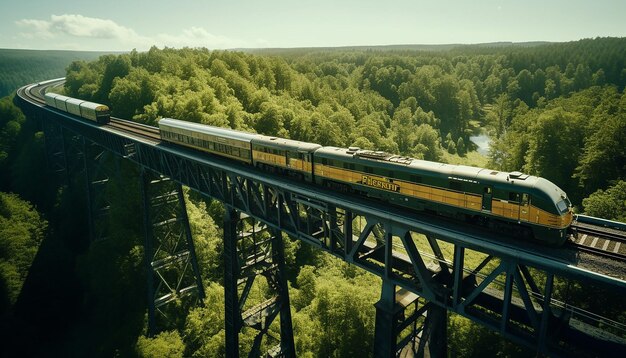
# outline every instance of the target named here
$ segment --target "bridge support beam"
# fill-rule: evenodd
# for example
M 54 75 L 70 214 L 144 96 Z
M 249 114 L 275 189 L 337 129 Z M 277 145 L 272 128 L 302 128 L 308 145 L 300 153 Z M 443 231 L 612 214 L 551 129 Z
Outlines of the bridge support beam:
M 258 331 L 248 354 L 249 357 L 269 356 L 276 357 L 295 357 L 295 351 L 287 282 L 285 274 L 283 241 L 281 233 L 270 229 L 242 213 L 227 207 L 224 224 L 224 250 L 225 272 L 224 282 L 225 292 L 225 316 L 226 357 L 240 357 L 240 348 L 239 335 L 245 328 L 252 328 Z M 271 336 L 269 329 L 275 318 L 280 315 L 280 338 Z M 257 304 L 250 303 L 248 299 L 252 291 L 256 296 Z M 258 296 L 257 291 L 271 292 L 271 294 Z M 265 277 L 266 283 L 256 279 L 261 276 Z
M 393 283 L 383 280 L 381 298 L 375 305 L 376 309 L 376 315 L 374 345 L 374 356 L 379 358 L 426 356 L 435 358 L 447 356 L 447 309 L 425 301 L 415 294 L 401 288 L 398 291 Z
M 157 328 L 169 327 L 174 323 L 169 321 L 168 317 L 173 316 L 170 311 L 178 305 L 167 305 L 181 299 L 185 301 L 180 309 L 186 310 L 195 301 L 203 301 L 205 295 L 196 256 L 181 185 L 142 167 L 140 179 L 144 218 L 145 250 L 145 260 L 147 276 L 148 306 L 148 335 L 152 336 L 157 332 Z M 198 300 L 186 300 L 188 296 L 194 297 Z
M 109 235 L 109 225 L 108 221 L 111 204 L 107 198 L 106 191 L 111 178 L 120 173 L 120 157 L 112 155 L 110 152 L 94 143 L 89 141 L 82 137 L 83 154 L 88 211 L 89 229 L 90 238 L 91 242 L 99 241 L 107 239 Z
M 43 130 L 45 138 L 45 143 L 46 159 L 48 168 L 56 177 L 57 183 L 64 185 L 68 184 L 67 162 L 65 146 L 64 129 L 62 126 L 52 121 L 44 120 L 43 123 Z

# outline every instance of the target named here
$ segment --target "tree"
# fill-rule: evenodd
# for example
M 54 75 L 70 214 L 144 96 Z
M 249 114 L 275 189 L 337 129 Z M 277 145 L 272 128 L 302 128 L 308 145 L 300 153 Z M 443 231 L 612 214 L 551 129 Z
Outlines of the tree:
M 465 143 L 462 137 L 459 137 L 457 141 L 456 146 L 457 153 L 461 156 L 465 155 L 467 153 Z
M 600 189 L 592 194 L 587 198 L 583 199 L 583 205 L 585 214 L 602 218 L 624 222 L 626 222 L 626 181 L 622 181 L 620 180 L 605 191 Z
M 401 108 L 395 112 L 392 120 L 391 129 L 395 143 L 396 143 L 401 154 L 408 154 L 410 149 L 413 147 L 415 138 L 415 126 L 412 120 L 412 114 L 410 108 Z
M 130 58 L 126 55 L 106 55 L 101 57 L 99 61 L 105 64 L 104 72 L 97 92 L 94 99 L 98 102 L 103 103 L 108 99 L 109 93 L 113 87 L 113 83 L 116 78 L 122 78 L 129 74 L 131 67 L 131 63 Z
M 6 292 L 1 292 L 4 297 L 0 297 L 0 316 L 4 315 L 9 308 L 14 304 L 20 292 L 39 247 L 47 231 L 47 223 L 30 203 L 23 200 L 16 195 L 0 192 L 0 280 L 6 287 Z
M 576 169 L 576 176 L 584 187 L 587 193 L 593 192 L 599 188 L 605 187 L 608 182 L 612 180 L 626 178 L 626 146 L 624 142 L 626 135 L 626 93 L 622 98 L 620 106 L 622 108 L 621 112 L 614 115 L 607 113 L 598 114 L 593 121 L 597 128 L 597 132 L 590 135 L 585 139 L 584 149 L 581 154 L 578 167 Z
M 177 331 L 165 331 L 152 338 L 141 336 L 139 337 L 136 348 L 138 356 L 144 358 L 176 357 L 183 357 L 185 346 L 180 336 Z
M 416 158 L 433 161 L 441 161 L 442 152 L 439 134 L 434 128 L 427 124 L 422 124 L 417 127 L 415 133 L 416 138 L 414 147 L 412 153 Z
M 257 115 L 255 126 L 255 130 L 259 133 L 271 136 L 278 136 L 280 131 L 284 126 L 284 122 L 281 110 L 277 105 L 266 102 L 261 105 L 261 111 Z
M 568 112 L 561 108 L 555 108 L 540 114 L 531 130 L 529 148 L 524 168 L 528 173 L 544 177 L 561 187 L 571 194 L 578 191 L 576 185 L 570 181 L 577 164 L 583 142 L 585 120 L 583 116 L 578 113 Z

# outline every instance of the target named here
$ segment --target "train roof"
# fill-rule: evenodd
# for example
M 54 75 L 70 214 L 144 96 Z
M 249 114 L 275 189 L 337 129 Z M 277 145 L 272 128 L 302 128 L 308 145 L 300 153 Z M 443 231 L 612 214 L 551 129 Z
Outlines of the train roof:
M 400 171 L 412 171 L 422 175 L 430 175 L 442 177 L 452 180 L 471 182 L 478 184 L 515 186 L 525 188 L 529 191 L 537 190 L 546 194 L 553 202 L 557 202 L 566 197 L 566 193 L 553 183 L 543 178 L 518 172 L 507 172 L 462 165 L 454 165 L 411 158 L 395 155 L 379 151 L 366 151 L 354 148 L 323 147 L 316 151 L 316 156 L 361 163 L 372 161 L 372 165 Z
M 260 135 L 256 134 L 253 134 L 234 130 L 191 122 L 168 118 L 164 118 L 158 121 L 160 126 L 161 124 L 176 128 L 193 131 L 200 133 L 218 136 L 248 142 L 250 142 Z
M 76 98 L 66 96 L 51 92 L 45 93 L 46 97 L 54 98 L 55 100 L 59 100 L 81 106 L 81 107 L 91 109 L 97 111 L 109 111 L 109 107 L 107 105 L 91 102 Z
M 81 103 L 80 104 L 81 108 L 86 108 L 91 109 L 97 111 L 109 111 L 109 107 L 103 104 L 100 104 L 92 102 L 85 101 Z
M 258 135 L 253 139 L 252 143 L 258 145 L 262 145 L 278 149 L 288 149 L 303 152 L 312 152 L 322 147 L 322 146 L 318 144 L 276 137 L 262 135 Z
M 51 92 L 48 92 L 44 94 L 46 95 L 44 96 L 48 97 L 65 101 L 69 99 L 71 99 L 71 97 L 66 96 L 59 94 Z

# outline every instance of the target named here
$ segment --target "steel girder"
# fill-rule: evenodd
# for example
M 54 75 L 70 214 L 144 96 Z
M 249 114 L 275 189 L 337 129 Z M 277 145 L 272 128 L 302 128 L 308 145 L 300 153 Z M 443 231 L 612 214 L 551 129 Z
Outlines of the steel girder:
M 120 172 L 120 157 L 111 154 L 111 153 L 95 143 L 85 140 L 83 136 L 83 146 L 86 190 L 87 194 L 88 215 L 90 236 L 91 242 L 103 240 L 109 238 L 109 215 L 111 204 L 107 197 L 107 190 L 110 180 Z
M 66 126 L 79 126 L 84 135 L 121 156 L 127 156 L 134 161 L 227 204 L 234 209 L 247 213 L 270 227 L 280 230 L 380 276 L 386 284 L 397 285 L 417 294 L 435 305 L 460 314 L 500 332 L 508 338 L 535 348 L 540 353 L 553 355 L 561 353 L 569 345 L 575 346 L 581 340 L 570 338 L 580 334 L 565 334 L 572 330 L 567 323 L 575 313 L 566 304 L 555 299 L 555 282 L 571 279 L 606 285 L 622 291 L 626 289 L 626 282 L 579 268 L 557 256 L 532 250 L 519 250 L 487 232 L 443 219 L 392 208 L 382 203 L 373 204 L 354 198 L 257 172 L 252 168 L 184 149 L 152 144 L 88 124 L 71 121 Z M 484 257 L 479 264 L 468 262 L 475 254 Z M 128 155 L 128 146 L 133 147 L 132 156 Z M 446 246 L 441 252 L 437 252 L 437 246 Z M 598 345 L 606 341 L 591 340 Z
M 205 164 L 201 154 L 185 151 L 184 156 L 178 149 L 138 146 L 137 160 L 207 195 L 217 199 L 292 237 L 306 242 L 380 276 L 386 284 L 392 284 L 408 289 L 433 304 L 469 318 L 499 332 L 506 338 L 533 348 L 544 354 L 566 354 L 562 347 L 577 343 L 570 340 L 571 329 L 563 313 L 563 303 L 549 299 L 554 291 L 554 277 L 590 279 L 590 273 L 534 253 L 518 252 L 498 245 L 494 235 L 476 227 L 467 227 L 443 218 L 407 212 L 397 208 L 389 211 L 383 203 L 362 205 L 360 200 L 336 193 L 326 194 L 325 189 L 311 188 L 282 179 L 282 184 L 275 184 L 263 174 L 257 174 L 248 167 L 211 158 L 211 164 Z M 471 252 L 470 256 L 484 257 L 478 265 L 471 266 L 465 258 Z M 624 283 L 601 276 L 602 281 L 622 287 Z M 560 334 L 555 336 L 555 326 Z
M 278 231 L 269 229 L 252 218 L 240 212 L 227 207 L 224 222 L 224 251 L 225 273 L 224 277 L 226 316 L 225 322 L 226 352 L 227 357 L 240 357 L 239 334 L 245 326 L 258 331 L 248 355 L 250 357 L 269 356 L 276 357 L 295 357 L 295 351 L 288 290 L 284 264 L 284 252 L 282 234 Z M 265 277 L 270 294 L 257 297 L 258 304 L 249 303 L 249 296 L 254 287 L 259 285 L 258 278 Z M 273 322 L 280 314 L 280 337 L 272 336 L 270 328 Z M 265 337 L 265 347 L 270 347 L 265 353 L 262 349 L 262 342 Z M 278 342 L 274 346 L 271 342 Z
M 64 131 L 63 126 L 60 125 L 51 121 L 43 120 L 43 130 L 45 138 L 45 146 L 47 165 L 49 170 L 55 175 L 58 182 L 62 184 L 68 184 L 67 164 L 65 146 Z
M 148 294 L 148 335 L 156 334 L 157 327 L 171 326 L 173 320 L 169 316 L 168 304 L 179 301 L 190 295 L 202 301 L 205 297 L 204 290 L 188 219 L 184 197 L 181 185 L 151 171 L 143 169 L 140 176 L 140 183 L 143 206 L 145 240 L 144 244 Z

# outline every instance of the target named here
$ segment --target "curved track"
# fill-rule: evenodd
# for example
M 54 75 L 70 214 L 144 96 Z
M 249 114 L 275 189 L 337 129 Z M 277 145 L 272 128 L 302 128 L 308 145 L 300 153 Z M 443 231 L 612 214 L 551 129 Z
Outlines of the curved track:
M 111 121 L 102 127 L 108 127 L 123 131 L 155 141 L 160 142 L 160 136 L 158 128 L 119 118 L 111 117 Z M 28 100 L 41 106 L 45 106 L 44 95 L 48 87 L 60 85 L 65 81 L 61 78 L 38 83 L 22 87 L 18 90 L 18 95 Z

